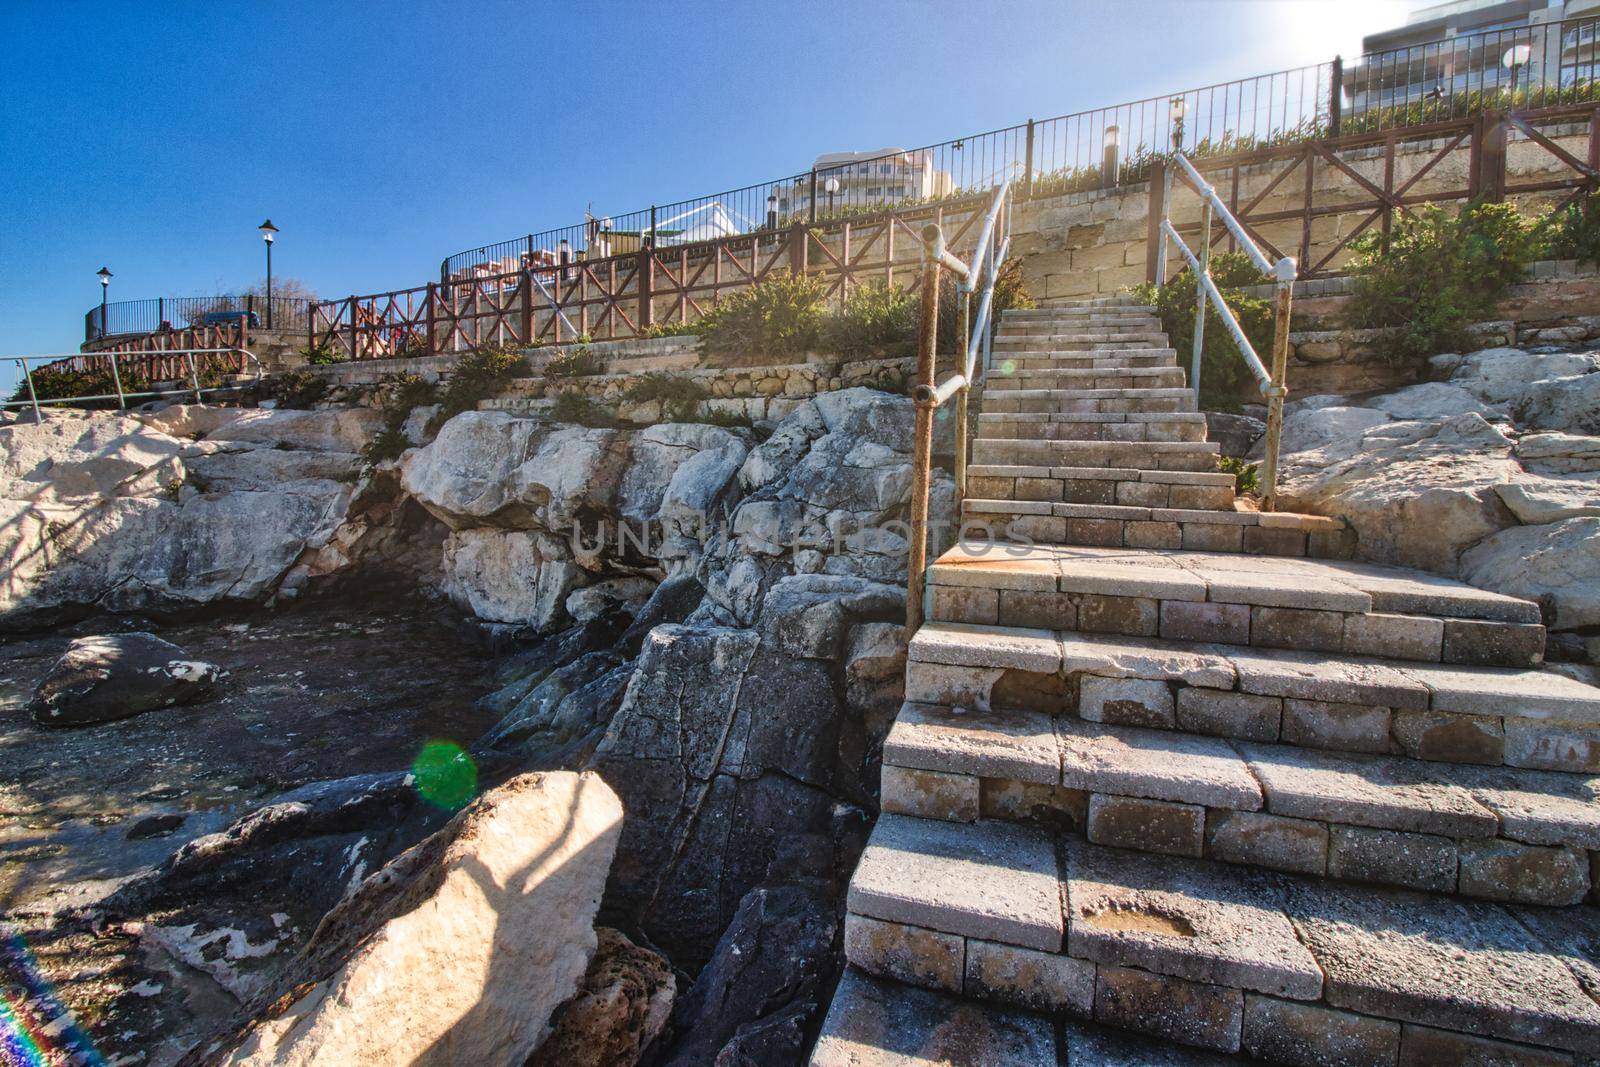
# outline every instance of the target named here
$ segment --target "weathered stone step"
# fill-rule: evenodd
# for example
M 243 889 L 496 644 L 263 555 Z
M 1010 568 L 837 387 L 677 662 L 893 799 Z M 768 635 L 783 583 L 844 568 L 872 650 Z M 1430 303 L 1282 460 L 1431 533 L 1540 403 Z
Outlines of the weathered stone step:
M 1034 547 L 969 540 L 944 553 L 930 571 L 932 618 L 947 621 L 1093 631 L 1139 637 L 1376 656 L 1421 662 L 1516 667 L 1535 666 L 1542 660 L 1545 636 L 1536 604 L 1417 572 L 1312 559 L 1245 559 L 1226 553 Z M 1050 503 L 1051 512 L 1099 514 L 1141 510 L 1114 506 Z M 1276 523 L 1327 523 L 1323 517 L 1272 513 L 1238 512 Z M 1150 515 L 1195 517 L 1230 513 L 1151 508 Z M 1015 501 L 1012 507 L 1045 507 L 1045 502 Z M 1081 612 L 1081 604 L 1092 597 L 1094 617 Z
M 985 412 L 979 416 L 977 439 L 1165 441 L 1204 441 L 1206 434 L 1206 418 L 1199 412 L 1130 413 L 1003 413 Z
M 1067 390 L 1020 388 L 1021 383 L 994 384 L 992 379 L 983 392 L 982 407 L 984 413 L 1004 414 L 1014 412 L 1037 413 L 1075 413 L 1186 412 L 1195 411 L 1193 392 L 1185 388 L 1151 389 Z
M 1153 348 L 1168 349 L 1170 345 L 1165 333 L 1149 331 L 1114 331 L 1097 330 L 1060 334 L 996 337 L 992 345 L 995 352 L 1062 352 L 1082 350 Z
M 1046 818 L 1098 844 L 1481 898 L 1551 906 L 1576 905 L 1590 893 L 1590 849 L 1600 849 L 1600 779 L 1574 774 L 1421 762 L 1404 757 L 1345 754 L 1106 723 L 1033 711 L 985 711 L 907 702 L 884 743 L 881 798 L 884 811 L 955 821 Z M 1088 713 L 1127 700 L 1141 704 L 1143 683 L 1112 679 L 1095 684 Z M 1289 711 L 1289 729 L 1324 726 L 1321 716 Z
M 1054 334 L 1067 334 L 1084 331 L 1111 331 L 1132 329 L 1147 332 L 1162 332 L 1161 324 L 1151 316 L 1094 316 L 1064 317 L 1053 319 L 1003 323 L 997 330 L 996 337 L 1022 338 Z
M 1012 1001 L 1196 1046 L 1291 1063 L 1411 1064 L 1571 1062 L 1536 1058 L 1538 1048 L 1592 1054 L 1600 1050 L 1600 1007 L 1586 992 L 1600 928 L 1581 910 L 1529 909 L 1287 875 L 1261 875 L 1206 861 L 1119 851 L 991 820 L 962 824 L 882 814 L 850 884 L 845 949 L 849 963 L 866 972 L 985 1000 Z
M 1003 313 L 1003 319 L 1041 317 L 1060 312 L 1087 309 L 1116 309 L 1124 311 L 1135 311 L 1152 314 L 1157 311 L 1154 305 L 1139 304 L 1127 297 L 1099 297 L 1095 298 L 1050 298 L 1041 302 L 1041 307 L 1034 309 L 1013 309 Z
M 1003 382 L 1016 382 L 1011 388 L 1086 391 L 1145 389 L 1186 389 L 1186 372 L 1180 367 L 1075 368 L 1025 367 L 1007 369 L 999 359 L 986 380 L 984 389 L 1007 388 Z
M 1156 508 L 1231 509 L 1235 503 L 1235 476 L 1221 472 L 1142 471 L 1135 468 L 1098 468 L 988 465 L 970 465 L 968 469 L 967 495 L 973 499 L 1026 500 L 1105 505 L 1116 504 Z
M 1123 548 L 1133 551 L 1164 549 L 1290 557 L 1342 558 L 1349 554 L 1349 539 L 1342 521 L 1323 517 L 1282 512 L 1264 513 L 1242 508 L 1190 509 L 1070 503 L 970 498 L 963 500 L 963 522 L 981 524 L 997 537 L 1028 538 L 1037 542 L 1067 546 Z
M 972 462 L 981 465 L 1004 465 L 1125 468 L 1136 465 L 1145 469 L 1215 472 L 1219 446 L 1213 442 L 1077 442 L 1065 441 L 979 440 L 974 442 Z
M 910 644 L 905 699 L 954 707 L 1044 711 L 1106 722 L 1343 751 L 1404 754 L 1417 759 L 1584 773 L 1600 773 L 1600 690 L 1550 671 L 1419 663 L 1372 657 L 1337 656 L 991 625 L 932 622 L 922 626 Z M 1086 595 L 1075 606 L 1092 621 L 1103 610 L 1106 598 Z
M 1008 377 L 1019 371 L 1034 370 L 1094 370 L 1121 369 L 1129 367 L 1177 367 L 1176 354 L 1170 349 L 1151 347 L 1147 348 L 1112 348 L 1081 350 L 1033 350 L 998 353 L 991 374 Z
M 1055 1021 L 1039 1012 L 992 1004 L 876 977 L 849 966 L 840 980 L 811 1058 L 811 1067 L 1128 1067 L 1219 1067 L 1243 1063 L 1238 1058 L 1176 1045 L 1078 1020 L 1068 1020 L 1057 1035 Z M 995 990 L 1002 999 L 1026 1006 L 1042 999 L 1029 983 L 1016 983 L 1017 989 Z M 984 971 L 975 969 L 964 982 L 984 983 Z

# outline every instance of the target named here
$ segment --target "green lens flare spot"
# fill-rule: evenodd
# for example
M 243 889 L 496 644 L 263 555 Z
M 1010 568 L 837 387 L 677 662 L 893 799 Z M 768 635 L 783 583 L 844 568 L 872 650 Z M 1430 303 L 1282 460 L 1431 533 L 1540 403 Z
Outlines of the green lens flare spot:
M 1000 362 L 999 370 L 1001 374 L 1009 376 L 1016 374 L 1016 365 L 1014 360 L 1007 359 Z
M 422 747 L 412 766 L 416 788 L 424 800 L 445 810 L 458 810 L 474 797 L 477 787 L 477 769 L 470 755 L 458 744 L 448 741 L 430 741 Z

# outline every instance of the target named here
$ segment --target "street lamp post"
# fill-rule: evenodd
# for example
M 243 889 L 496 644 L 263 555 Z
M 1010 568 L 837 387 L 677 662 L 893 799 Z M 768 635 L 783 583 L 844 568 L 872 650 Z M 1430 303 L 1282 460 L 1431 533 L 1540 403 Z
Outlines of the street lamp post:
M 1172 126 L 1172 142 L 1174 151 L 1182 151 L 1186 107 L 1186 99 L 1182 96 L 1175 96 L 1169 100 L 1169 110 Z
M 1511 111 L 1515 109 L 1518 77 L 1520 69 L 1528 64 L 1531 58 L 1531 46 L 1527 43 L 1514 45 L 1507 49 L 1502 56 L 1502 64 L 1511 72 L 1511 90 L 1507 110 Z
M 778 219 L 778 198 L 776 193 L 771 193 L 766 200 L 767 211 L 766 218 L 766 227 L 770 230 L 776 230 Z
M 840 191 L 840 183 L 837 177 L 831 176 L 825 181 L 824 188 L 828 196 L 828 210 L 831 217 L 834 209 L 834 201 L 835 195 Z
M 1102 183 L 1106 189 L 1115 186 L 1119 179 L 1120 128 L 1116 125 L 1110 125 L 1104 130 L 1103 141 Z
M 273 325 L 271 256 L 274 235 L 279 231 L 268 218 L 258 227 L 263 237 L 266 247 L 266 328 L 271 329 Z
M 102 340 L 107 334 L 107 300 L 109 283 L 114 274 L 107 268 L 103 266 L 97 273 L 102 289 L 101 316 L 101 332 L 100 336 Z

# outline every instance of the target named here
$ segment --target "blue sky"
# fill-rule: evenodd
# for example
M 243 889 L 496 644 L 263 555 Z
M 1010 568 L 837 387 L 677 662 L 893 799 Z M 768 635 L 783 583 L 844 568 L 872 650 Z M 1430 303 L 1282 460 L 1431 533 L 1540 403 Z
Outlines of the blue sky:
M 1360 36 L 1401 22 L 1407 6 L 1394 0 L 1110 0 L 724 3 L 292 3 L 66 3 L 61 0 L 5 0 L 0 22 L 0 354 L 68 351 L 81 341 L 82 313 L 99 300 L 98 267 L 113 270 L 112 300 L 234 291 L 261 279 L 263 246 L 255 227 L 267 215 L 281 228 L 273 273 L 301 278 L 326 297 L 424 283 L 448 252 L 580 219 L 586 204 L 607 215 L 803 170 L 819 152 L 921 144 L 996 127 L 1359 52 Z

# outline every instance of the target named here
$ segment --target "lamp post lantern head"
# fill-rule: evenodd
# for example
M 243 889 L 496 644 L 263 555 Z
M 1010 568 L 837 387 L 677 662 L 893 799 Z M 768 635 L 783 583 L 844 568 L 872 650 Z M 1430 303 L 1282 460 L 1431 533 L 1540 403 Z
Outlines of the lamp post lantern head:
M 840 188 L 840 183 L 836 177 L 831 176 L 824 182 L 824 190 L 831 196 L 837 193 Z
M 1180 94 L 1169 99 L 1169 114 L 1172 126 L 1172 137 L 1174 150 L 1181 150 L 1184 130 L 1184 122 L 1187 106 L 1186 98 Z
M 104 291 L 109 285 L 109 280 L 113 277 L 113 273 L 106 267 L 102 267 L 96 272 Z
M 1514 45 L 1507 49 L 1502 56 L 1502 65 L 1508 69 L 1514 71 L 1518 68 L 1527 64 L 1531 57 L 1531 46 L 1527 43 Z
M 262 234 L 264 241 L 269 244 L 273 242 L 274 236 L 278 232 L 278 228 L 273 225 L 270 219 L 266 219 L 258 228 Z
M 1115 149 L 1120 147 L 1120 128 L 1116 125 L 1111 125 L 1105 128 L 1103 135 L 1103 149 Z

